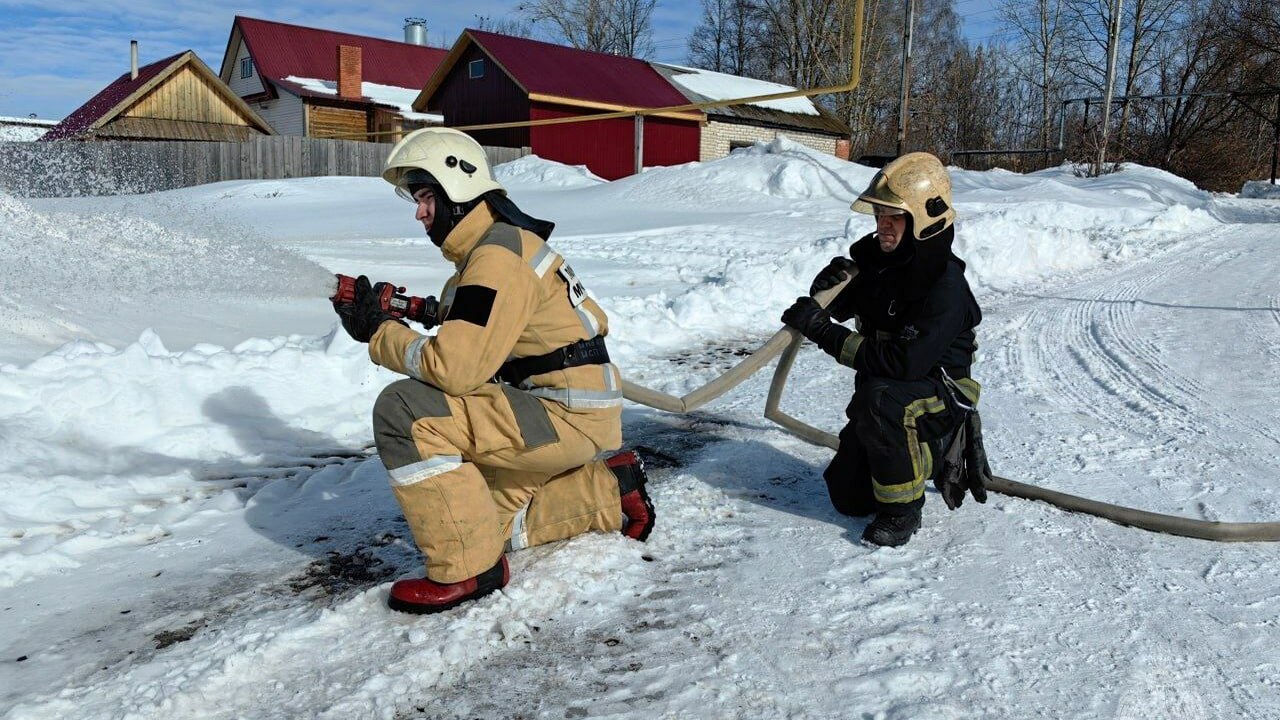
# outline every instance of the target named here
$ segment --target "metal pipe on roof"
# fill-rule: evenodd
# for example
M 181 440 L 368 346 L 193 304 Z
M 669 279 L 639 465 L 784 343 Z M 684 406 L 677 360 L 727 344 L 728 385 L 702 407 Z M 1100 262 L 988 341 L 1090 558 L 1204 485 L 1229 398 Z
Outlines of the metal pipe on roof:
M 404 32 L 405 42 L 411 44 L 423 46 L 427 46 L 427 21 L 423 18 L 411 17 L 405 19 Z
M 137 80 L 139 73 L 138 48 L 138 40 L 131 40 L 130 46 L 131 64 L 131 80 Z

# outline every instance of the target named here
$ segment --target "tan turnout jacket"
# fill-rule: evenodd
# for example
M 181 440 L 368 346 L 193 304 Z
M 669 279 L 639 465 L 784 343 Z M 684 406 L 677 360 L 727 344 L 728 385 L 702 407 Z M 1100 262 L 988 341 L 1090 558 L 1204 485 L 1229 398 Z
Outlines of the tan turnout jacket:
M 574 342 L 608 333 L 608 318 L 558 254 L 537 235 L 500 221 L 484 202 L 460 221 L 441 248 L 445 257 L 456 265 L 457 272 L 448 280 L 440 296 L 441 325 L 435 337 L 424 336 L 399 323 L 384 322 L 368 344 L 374 363 L 427 383 L 452 396 L 465 396 L 490 381 L 508 359 L 542 355 Z M 621 378 L 614 364 L 580 366 L 529 377 L 518 387 L 543 400 L 548 409 L 595 440 L 602 449 L 620 447 Z

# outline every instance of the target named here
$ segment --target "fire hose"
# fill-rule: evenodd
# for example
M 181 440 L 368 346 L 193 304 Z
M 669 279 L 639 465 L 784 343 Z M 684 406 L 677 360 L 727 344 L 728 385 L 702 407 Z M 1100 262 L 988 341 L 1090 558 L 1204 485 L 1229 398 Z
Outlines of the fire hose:
M 646 388 L 624 379 L 623 387 L 625 399 L 650 407 L 672 413 L 689 413 L 724 394 L 755 374 L 774 358 L 780 357 L 772 378 L 763 415 L 799 439 L 836 450 L 839 441 L 836 436 L 799 420 L 780 409 L 781 400 L 793 365 L 804 339 L 796 330 L 784 326 L 753 353 L 715 379 L 681 397 Z M 1160 533 L 1223 542 L 1280 542 L 1280 522 L 1227 522 L 1209 521 L 1157 513 L 1093 500 L 996 476 L 987 486 L 987 490 L 1009 496 L 1041 501 L 1065 510 L 1095 516 L 1122 525 Z M 825 308 L 849 281 L 813 296 Z
M 623 380 L 624 398 L 663 411 L 680 414 L 690 413 L 726 393 L 760 371 L 769 362 L 780 357 L 771 380 L 763 415 L 801 440 L 834 449 L 838 447 L 838 437 L 797 419 L 779 408 L 794 361 L 805 338 L 796 330 L 783 326 L 761 347 L 715 379 L 683 396 L 677 397 Z M 1280 541 L 1280 522 L 1217 522 L 1163 514 L 1102 502 L 995 476 L 986 485 L 987 490 L 1009 496 L 1041 501 L 1065 510 L 1095 516 L 1123 525 L 1160 533 L 1223 542 Z M 384 310 L 395 316 L 421 321 L 434 318 L 436 303 L 434 299 L 403 295 L 405 288 L 380 282 L 374 289 Z M 356 278 L 338 275 L 332 300 L 351 302 L 355 297 Z M 838 286 L 816 294 L 814 299 L 825 308 L 848 283 L 847 279 Z

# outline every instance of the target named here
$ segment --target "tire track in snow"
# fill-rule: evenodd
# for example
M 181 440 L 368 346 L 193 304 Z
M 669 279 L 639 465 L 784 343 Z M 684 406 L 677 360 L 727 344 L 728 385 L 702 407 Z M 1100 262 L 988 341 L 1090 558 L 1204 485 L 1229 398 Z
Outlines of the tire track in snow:
M 1171 287 L 1188 268 L 1200 273 L 1241 257 L 1239 249 L 1202 251 L 1199 263 L 1173 262 L 1172 253 L 1196 252 L 1202 245 L 1185 245 L 1116 270 L 1107 268 L 1087 273 L 1057 293 L 1075 308 L 1053 307 L 1045 312 L 1034 306 L 1019 327 L 1031 330 L 1018 332 L 1018 352 L 1002 352 L 1001 359 L 1010 370 L 1027 369 L 1032 388 L 1044 387 L 1047 396 L 1065 398 L 1065 404 L 1112 426 L 1146 438 L 1156 431 L 1155 447 L 1179 440 L 1189 433 L 1202 437 L 1230 437 L 1229 429 L 1236 427 L 1280 444 L 1280 431 L 1270 424 L 1220 406 L 1216 397 L 1199 378 L 1177 371 L 1163 358 L 1182 349 L 1163 347 L 1157 340 L 1164 323 L 1154 316 L 1159 304 L 1146 303 L 1140 296 L 1156 287 Z M 1212 248 L 1214 238 L 1233 232 L 1226 227 L 1205 240 L 1204 246 Z M 1092 386 L 1121 403 L 1098 403 L 1098 393 Z M 1280 323 L 1280 314 L 1270 314 Z

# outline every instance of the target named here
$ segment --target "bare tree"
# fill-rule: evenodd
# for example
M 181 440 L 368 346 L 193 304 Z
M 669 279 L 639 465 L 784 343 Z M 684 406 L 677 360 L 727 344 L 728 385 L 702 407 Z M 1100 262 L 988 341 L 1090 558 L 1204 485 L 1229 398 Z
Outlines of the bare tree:
M 652 17 L 656 4 L 656 0 L 610 0 L 609 23 L 614 33 L 613 46 L 609 52 L 629 57 L 646 58 L 652 55 L 654 48 L 652 41 Z
M 535 33 L 532 24 L 527 20 L 517 17 L 505 17 L 497 19 L 487 16 L 475 15 L 476 21 L 476 29 L 504 35 L 519 37 L 533 37 Z
M 1051 108 L 1061 99 L 1061 92 L 1064 84 L 1062 76 L 1065 62 L 1064 49 L 1066 28 L 1063 16 L 1064 0 L 1011 0 L 1003 5 L 1000 12 L 1003 22 L 1012 28 L 1015 45 L 1014 51 L 1018 56 L 1011 65 L 1018 78 L 1035 88 L 1040 100 L 1038 128 L 1039 146 L 1047 149 L 1052 128 Z
M 545 29 L 552 40 L 567 43 L 575 48 L 635 57 L 644 57 L 652 52 L 652 16 L 657 0 L 530 0 L 517 7 L 524 19 L 536 26 Z
M 1184 4 L 1183 0 L 1126 0 L 1126 32 L 1128 36 L 1128 57 L 1122 94 L 1126 97 L 1136 94 L 1140 87 L 1143 77 L 1155 69 L 1152 53 L 1161 36 L 1171 31 L 1177 8 Z M 1120 125 L 1118 131 L 1118 143 L 1124 146 L 1129 123 L 1131 103 L 1127 101 L 1122 104 Z
M 756 22 L 759 15 L 759 9 L 753 0 L 702 0 L 702 15 L 689 40 L 689 63 L 697 67 L 737 75 L 749 75 L 760 35 Z

